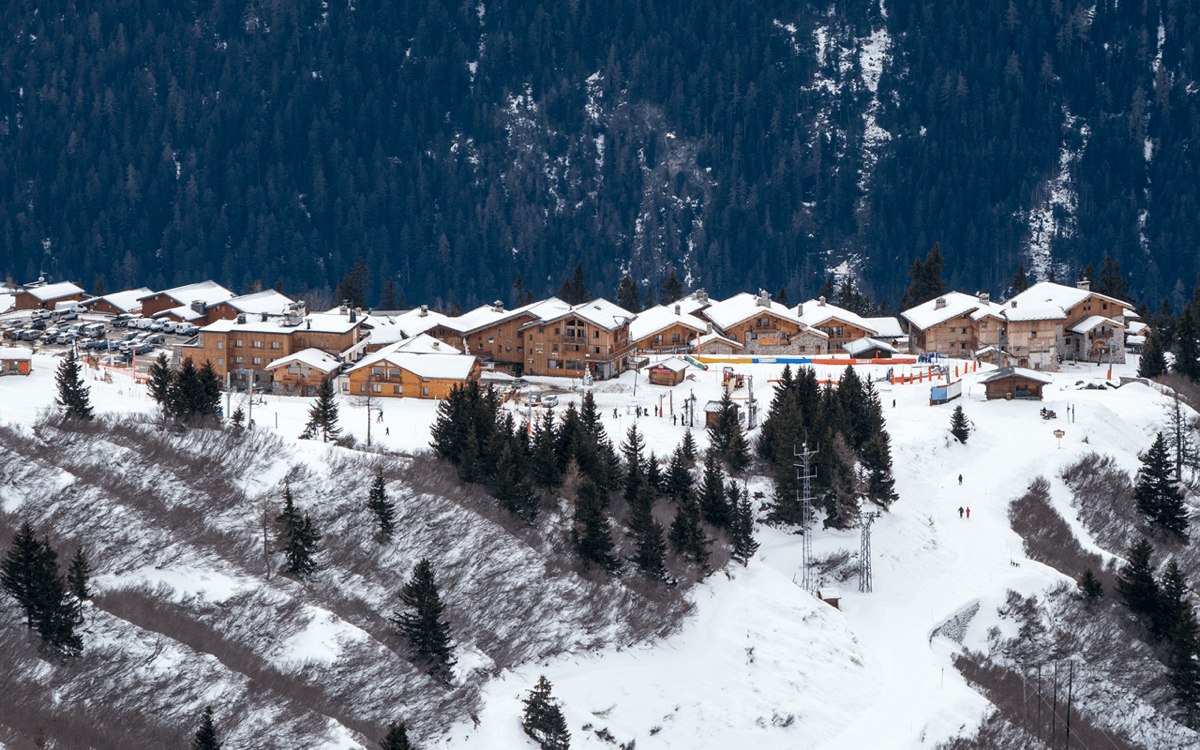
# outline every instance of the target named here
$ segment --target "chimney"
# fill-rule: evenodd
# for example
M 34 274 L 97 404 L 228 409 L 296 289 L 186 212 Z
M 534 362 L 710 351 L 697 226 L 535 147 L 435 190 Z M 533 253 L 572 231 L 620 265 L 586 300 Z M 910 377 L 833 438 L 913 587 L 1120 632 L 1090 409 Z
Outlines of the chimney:
M 707 303 L 709 301 L 707 293 L 704 289 L 697 289 L 694 294 L 695 299 L 699 301 Z
M 674 314 L 678 317 L 681 313 L 681 308 L 680 304 L 675 304 L 674 307 Z
M 348 314 L 348 306 L 344 303 L 339 306 L 339 314 L 344 315 Z
M 1083 278 L 1077 281 L 1077 288 L 1086 291 L 1090 291 L 1090 279 Z
M 1016 301 L 1015 299 L 1010 301 L 1011 306 L 1014 310 L 1017 306 L 1017 299 Z
M 349 312 L 349 323 L 353 323 L 357 322 L 357 313 L 358 313 L 357 309 L 351 309 Z
M 706 326 L 706 335 L 709 335 L 713 333 L 713 325 L 710 321 Z
M 760 289 L 756 304 L 763 307 L 770 307 L 770 303 L 769 294 L 764 290 Z
M 268 313 L 264 312 L 262 313 L 261 314 L 261 322 L 267 322 L 268 318 Z
M 440 349 L 440 342 L 434 341 L 432 344 L 432 348 L 436 350 Z
M 420 310 L 419 317 L 425 317 L 428 315 L 429 309 L 427 304 L 420 305 Z
M 823 307 L 826 305 L 826 299 L 823 295 L 818 298 L 818 306 Z
M 246 324 L 246 318 L 245 314 L 239 314 L 237 317 L 237 323 L 242 325 Z
M 945 308 L 947 304 L 945 297 L 938 297 L 935 302 L 935 310 Z
M 802 303 L 797 305 L 796 312 L 797 316 L 803 316 L 803 305 Z
M 981 292 L 979 295 L 980 302 L 985 303 L 990 303 L 990 297 L 989 293 L 985 292 Z
M 499 313 L 504 312 L 504 306 L 502 300 L 496 300 L 493 304 L 493 311 Z
M 190 305 L 192 310 L 199 314 L 203 314 L 205 307 L 205 302 L 202 300 L 193 300 Z
M 311 331 L 311 318 L 307 318 L 309 319 L 306 319 L 306 328 Z

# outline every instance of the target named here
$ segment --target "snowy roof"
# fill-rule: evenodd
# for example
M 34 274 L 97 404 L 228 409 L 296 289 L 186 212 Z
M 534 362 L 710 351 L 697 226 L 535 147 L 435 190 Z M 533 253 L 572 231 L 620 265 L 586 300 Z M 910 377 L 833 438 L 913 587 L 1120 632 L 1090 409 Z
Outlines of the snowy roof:
M 764 304 L 760 304 L 762 297 L 743 292 L 723 301 L 714 304 L 703 310 L 703 314 L 720 328 L 727 329 L 764 311 L 803 326 L 803 322 L 793 310 L 767 298 Z
M 397 342 L 392 351 L 423 354 L 462 354 L 461 350 L 426 334 L 418 334 L 417 336 Z
M 393 346 L 365 357 L 347 373 L 382 364 L 401 368 L 423 378 L 457 379 L 461 380 L 469 377 L 477 357 L 464 355 L 420 354 L 398 351 Z
M 700 335 L 693 341 L 693 345 L 698 348 L 701 346 L 714 340 L 726 343 L 736 348 L 744 348 L 741 343 L 730 339 L 715 332 Z
M 85 294 L 84 290 L 71 282 L 60 282 L 52 284 L 48 284 L 24 289 L 25 292 L 42 301 L 48 301 L 79 294 Z
M 685 314 L 694 314 L 712 305 L 712 301 L 703 290 L 698 290 L 668 305 L 672 307 L 676 304 L 680 305 L 681 312 Z
M 1038 283 L 1010 299 L 1005 306 L 1005 317 L 1011 321 L 1025 321 L 1044 320 L 1065 318 L 1068 310 L 1091 296 L 1116 305 L 1120 308 L 1133 309 L 1131 304 L 1089 290 L 1066 286 L 1047 281 Z M 1119 308 L 1114 314 L 1122 314 Z
M 652 366 L 651 369 L 666 369 L 674 372 L 678 372 L 686 370 L 689 364 L 676 357 L 671 357 Z
M 999 308 L 999 306 L 981 300 L 976 296 L 958 292 L 948 292 L 934 299 L 902 312 L 902 316 L 916 327 L 923 330 L 943 322 L 962 315 L 974 313 L 981 309 Z M 943 304 L 939 308 L 939 301 Z
M 12 294 L 0 293 L 0 313 L 5 313 L 12 309 L 15 305 L 15 296 Z
M 1126 327 L 1121 323 L 1106 317 L 1097 315 L 1093 315 L 1085 318 L 1069 328 L 1069 331 L 1077 333 L 1084 334 L 1089 332 L 1098 326 L 1106 324 L 1111 326 L 1116 329 L 1122 330 Z
M 796 310 L 797 316 L 806 326 L 817 327 L 833 318 L 865 330 L 870 333 L 880 333 L 869 320 L 849 310 L 818 300 L 809 300 L 797 306 Z
M 263 291 L 210 302 L 206 305 L 210 307 L 225 302 L 239 312 L 257 314 L 261 313 L 276 314 L 282 314 L 293 301 L 293 300 L 273 289 Z
M 412 337 L 429 330 L 440 325 L 447 325 L 453 319 L 439 312 L 416 308 L 393 317 L 387 317 L 393 325 L 397 326 L 403 337 Z M 386 330 L 386 326 L 382 328 L 375 328 L 376 332 Z M 372 336 L 376 336 L 373 331 Z
M 543 322 L 557 318 L 567 313 L 572 308 L 569 304 L 562 300 L 556 297 L 551 297 L 543 300 L 535 302 L 521 308 Z
M 894 354 L 897 350 L 888 344 L 868 337 L 863 337 L 849 342 L 844 346 L 844 350 L 853 356 L 871 349 L 880 349 Z
M 1131 334 L 1138 335 L 1148 327 L 1147 324 L 1139 320 L 1135 320 L 1128 323 L 1126 327 L 1128 332 Z
M 707 413 L 718 413 L 721 409 L 721 400 L 710 400 L 705 404 L 704 411 Z M 740 408 L 738 404 L 735 401 L 732 405 L 734 409 Z
M 501 323 L 527 313 L 530 305 L 514 310 L 505 310 L 502 305 L 498 302 L 493 304 L 481 306 L 456 317 L 448 318 L 444 325 L 462 334 L 466 335 L 480 329 Z
M 165 317 L 169 315 L 173 315 L 186 322 L 190 322 L 202 319 L 207 317 L 207 313 L 195 310 L 191 305 L 182 305 L 155 313 L 152 317 L 156 319 Z
M 899 338 L 904 335 L 898 319 L 893 316 L 886 316 L 882 317 L 870 317 L 864 318 L 876 332 L 877 336 L 884 338 Z
M 349 332 L 360 325 L 362 318 L 358 318 L 355 322 L 350 322 L 349 316 L 332 313 L 320 313 L 307 316 L 298 326 L 284 326 L 282 318 L 273 318 L 263 321 L 258 318 L 248 318 L 246 323 L 239 323 L 236 319 L 216 321 L 202 328 L 202 332 L 224 333 L 235 332 L 288 334 L 298 331 L 312 331 L 337 334 Z
M 836 587 L 820 587 L 818 590 L 818 595 L 821 600 L 833 600 L 840 599 L 841 597 L 840 589 Z
M 146 287 L 123 291 L 90 299 L 80 303 L 84 305 L 90 305 L 102 301 L 126 313 L 141 309 L 141 306 L 138 301 L 148 295 L 152 295 L 153 291 Z
M 139 298 L 144 299 L 163 294 L 183 304 L 189 304 L 194 301 L 202 301 L 207 305 L 227 300 L 235 296 L 234 293 L 213 281 L 207 279 L 206 281 L 165 290 L 161 292 L 152 292 Z
M 630 337 L 636 341 L 655 334 L 673 325 L 678 324 L 698 332 L 703 332 L 707 330 L 707 322 L 683 311 L 681 304 L 673 303 L 669 305 L 660 305 L 642 311 L 630 325 Z M 677 304 L 680 310 L 676 314 Z
M 605 299 L 598 299 L 572 306 L 557 298 L 551 298 L 520 309 L 534 316 L 536 320 L 524 325 L 543 324 L 570 316 L 581 318 L 608 331 L 612 331 L 637 318 L 635 314 Z
M 271 370 L 290 365 L 294 362 L 307 365 L 326 373 L 333 372 L 341 365 L 341 361 L 335 357 L 321 350 L 313 348 L 308 348 L 274 361 L 268 365 L 266 369 Z
M 33 352 L 30 348 L 22 347 L 5 347 L 0 349 L 0 360 L 31 360 Z
M 998 369 L 980 378 L 978 382 L 986 383 L 1017 376 L 1023 377 L 1047 384 L 1053 382 L 1052 378 L 1042 373 L 1024 368 L 1011 366 Z

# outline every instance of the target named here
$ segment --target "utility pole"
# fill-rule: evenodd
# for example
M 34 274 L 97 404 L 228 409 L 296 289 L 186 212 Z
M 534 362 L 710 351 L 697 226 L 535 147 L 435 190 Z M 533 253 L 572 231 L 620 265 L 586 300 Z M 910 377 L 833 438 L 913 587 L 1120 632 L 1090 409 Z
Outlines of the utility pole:
M 231 402 L 232 391 L 231 388 L 231 372 L 227 369 L 226 378 L 226 402 L 225 415 L 226 419 L 232 419 Z
M 801 452 L 797 453 L 793 447 L 794 456 L 803 460 L 795 465 L 800 473 L 798 477 L 802 482 L 802 495 L 799 499 L 801 504 L 802 550 L 802 587 L 810 593 L 814 591 L 815 582 L 811 572 L 812 556 L 812 546 L 810 524 L 812 520 L 811 491 L 811 481 L 815 476 L 810 469 L 810 459 L 818 450 L 809 450 L 806 442 L 801 445 Z
M 253 405 L 254 371 L 249 371 L 248 386 L 248 402 L 247 425 L 253 429 L 253 420 L 252 415 Z M 246 372 L 244 369 L 242 372 Z
M 879 512 L 865 513 L 862 518 L 862 525 L 859 570 L 859 592 L 869 593 L 873 591 L 871 556 L 871 526 L 874 520 L 880 516 Z
M 754 397 L 753 390 L 753 375 L 747 376 L 748 391 L 747 412 L 748 416 L 747 429 L 751 430 L 756 427 L 757 407 L 757 402 Z

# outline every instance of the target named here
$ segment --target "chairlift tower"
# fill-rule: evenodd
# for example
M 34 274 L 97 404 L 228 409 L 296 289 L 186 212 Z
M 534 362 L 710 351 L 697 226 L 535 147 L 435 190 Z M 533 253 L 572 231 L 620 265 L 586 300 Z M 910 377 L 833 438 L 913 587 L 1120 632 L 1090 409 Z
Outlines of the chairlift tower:
M 859 592 L 869 593 L 873 591 L 871 556 L 871 526 L 874 520 L 880 516 L 879 511 L 863 514 L 862 519 L 861 544 L 859 566 Z
M 799 499 L 801 506 L 802 548 L 802 588 L 810 592 L 814 592 L 816 583 L 811 570 L 813 556 L 810 525 L 813 519 L 811 481 L 815 476 L 811 469 L 811 457 L 816 454 L 818 450 L 810 450 L 805 441 L 798 454 L 793 447 L 794 456 L 801 459 L 800 463 L 795 464 L 799 473 L 798 478 L 802 483 L 802 494 Z

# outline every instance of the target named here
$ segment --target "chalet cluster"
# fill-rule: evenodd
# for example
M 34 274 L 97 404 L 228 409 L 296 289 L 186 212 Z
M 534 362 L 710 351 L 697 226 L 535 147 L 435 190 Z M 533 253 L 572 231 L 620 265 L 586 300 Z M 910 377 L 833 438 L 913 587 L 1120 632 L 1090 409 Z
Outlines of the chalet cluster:
M 220 377 L 246 383 L 269 383 L 282 392 L 309 395 L 326 379 L 336 376 L 339 390 L 348 395 L 443 398 L 457 385 L 478 380 L 484 369 L 522 375 L 610 378 L 621 374 L 639 355 L 682 353 L 706 355 L 886 358 L 905 346 L 912 353 L 945 355 L 1038 369 L 1055 369 L 1063 359 L 1123 362 L 1126 334 L 1140 327 L 1129 303 L 1089 291 L 1086 281 L 1073 288 L 1043 281 L 1000 305 L 983 294 L 947 293 L 902 313 L 902 318 L 862 316 L 818 298 L 791 307 L 772 300 L 766 292 L 738 294 L 724 301 L 712 301 L 703 290 L 636 314 L 602 298 L 574 305 L 553 297 L 508 310 L 499 301 L 453 317 L 422 307 L 404 311 L 365 311 L 343 307 L 311 314 L 304 305 L 272 289 L 238 296 L 211 280 L 157 292 L 144 288 L 91 298 L 71 282 L 31 284 L 14 292 L 17 309 L 50 309 L 68 302 L 99 313 L 134 315 L 195 325 L 199 335 L 179 349 L 182 358 L 211 363 Z

